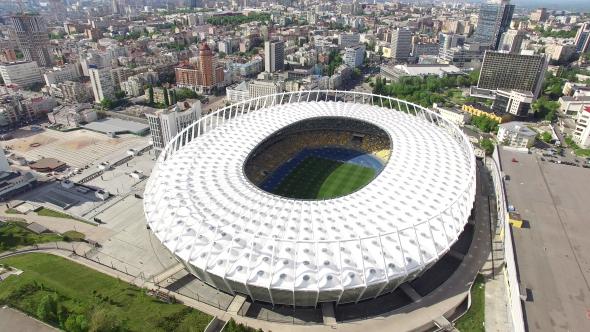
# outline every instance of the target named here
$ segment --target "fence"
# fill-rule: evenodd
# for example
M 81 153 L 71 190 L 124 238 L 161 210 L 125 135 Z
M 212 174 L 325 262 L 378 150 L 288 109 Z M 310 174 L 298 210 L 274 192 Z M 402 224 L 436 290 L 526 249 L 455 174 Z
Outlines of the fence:
M 513 328 L 514 332 L 525 332 L 525 327 L 524 318 L 520 293 L 520 287 L 518 277 L 518 272 L 515 259 L 515 251 L 513 247 L 513 240 L 511 227 L 508 220 L 507 202 L 498 149 L 497 146 L 492 157 L 486 158 L 486 164 L 491 172 L 497 198 L 497 214 L 500 222 L 503 228 L 504 238 L 504 250 L 505 272 L 508 294 L 508 301 Z

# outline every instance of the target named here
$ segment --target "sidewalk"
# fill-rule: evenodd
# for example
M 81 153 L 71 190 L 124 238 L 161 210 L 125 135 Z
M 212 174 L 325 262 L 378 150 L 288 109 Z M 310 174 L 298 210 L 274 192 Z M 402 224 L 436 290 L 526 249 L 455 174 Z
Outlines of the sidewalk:
M 493 242 L 494 256 L 494 270 L 492 275 L 492 267 L 491 254 L 482 270 L 486 278 L 485 291 L 485 323 L 486 331 L 491 332 L 497 332 L 512 331 L 512 326 L 510 318 L 509 306 L 507 300 L 507 293 L 505 277 L 503 267 L 504 262 L 503 257 L 504 252 L 503 243 L 498 228 Z
M 94 226 L 89 224 L 72 219 L 61 218 L 42 216 L 38 216 L 34 211 L 26 214 L 10 214 L 6 213 L 6 208 L 2 207 L 0 210 L 0 217 L 9 218 L 18 218 L 23 219 L 28 223 L 34 222 L 43 226 L 52 231 L 59 233 L 64 233 L 67 231 L 77 231 L 83 233 L 86 239 L 98 242 L 102 242 L 108 239 L 114 234 L 110 229 L 98 226 Z

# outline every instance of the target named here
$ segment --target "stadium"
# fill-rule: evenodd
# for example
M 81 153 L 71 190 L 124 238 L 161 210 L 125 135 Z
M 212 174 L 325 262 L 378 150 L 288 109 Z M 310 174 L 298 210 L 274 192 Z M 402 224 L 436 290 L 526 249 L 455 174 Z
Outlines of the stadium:
M 353 92 L 331 91 L 311 91 L 270 95 L 234 104 L 206 116 L 184 130 L 161 153 L 145 189 L 144 206 L 147 222 L 156 237 L 200 280 L 224 292 L 244 295 L 255 301 L 296 306 L 316 306 L 321 302 L 352 303 L 390 293 L 403 283 L 415 279 L 437 262 L 457 240 L 468 220 L 475 198 L 475 159 L 470 143 L 459 128 L 428 109 L 393 98 Z

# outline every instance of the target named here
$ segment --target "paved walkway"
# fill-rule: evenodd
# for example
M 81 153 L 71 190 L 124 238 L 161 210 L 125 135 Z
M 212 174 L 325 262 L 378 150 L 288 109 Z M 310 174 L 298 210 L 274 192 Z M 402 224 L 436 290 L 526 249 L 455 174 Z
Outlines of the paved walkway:
M 42 322 L 19 311 L 5 306 L 0 308 L 0 331 L 21 332 L 55 332 L 59 331 L 59 330 Z
M 113 233 L 110 229 L 85 223 L 71 219 L 42 216 L 37 215 L 35 212 L 30 212 L 26 214 L 10 214 L 6 213 L 6 207 L 2 206 L 0 209 L 0 217 L 11 219 L 14 218 L 24 219 L 28 223 L 35 222 L 57 233 L 64 233 L 67 231 L 77 231 L 83 233 L 87 239 L 99 242 L 105 241 L 113 235 Z

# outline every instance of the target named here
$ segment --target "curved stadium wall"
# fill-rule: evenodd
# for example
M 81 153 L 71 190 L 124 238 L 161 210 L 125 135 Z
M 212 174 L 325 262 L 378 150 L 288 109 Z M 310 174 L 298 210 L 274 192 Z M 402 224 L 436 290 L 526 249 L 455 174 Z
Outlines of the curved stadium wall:
M 459 128 L 428 109 L 394 98 L 354 92 L 330 91 L 309 91 L 265 96 L 228 106 L 204 117 L 178 135 L 161 153 L 145 189 L 144 204 L 147 221 L 156 237 L 199 279 L 225 292 L 245 294 L 255 300 L 278 304 L 314 306 L 321 302 L 349 303 L 372 298 L 393 291 L 402 283 L 413 279 L 434 264 L 455 242 L 467 222 L 475 198 L 475 160 L 470 143 Z M 300 200 L 272 195 L 252 184 L 245 175 L 244 166 L 253 150 L 274 134 L 293 124 L 318 117 L 336 117 L 367 122 L 386 132 L 391 139 L 391 158 L 372 182 L 352 194 L 328 200 Z

